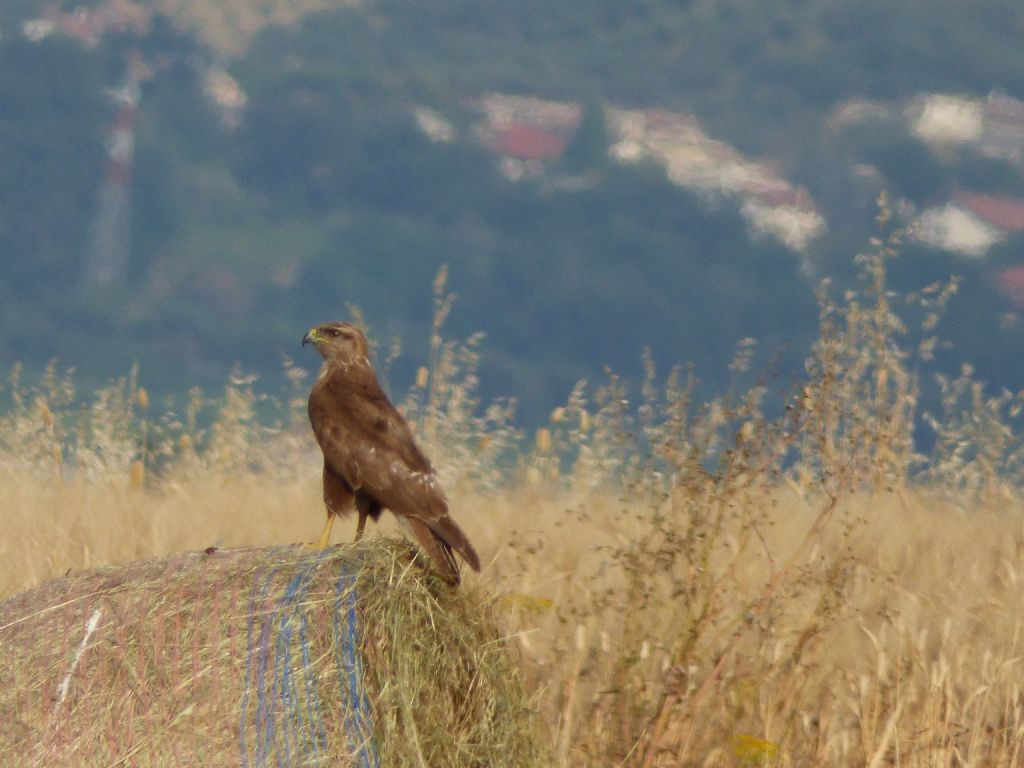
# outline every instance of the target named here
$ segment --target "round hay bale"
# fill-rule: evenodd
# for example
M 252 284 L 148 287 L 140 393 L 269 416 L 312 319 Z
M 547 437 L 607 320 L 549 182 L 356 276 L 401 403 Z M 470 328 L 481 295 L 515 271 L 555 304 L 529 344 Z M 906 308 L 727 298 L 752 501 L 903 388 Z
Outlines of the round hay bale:
M 68 575 L 0 602 L 0 755 L 17 756 L 18 766 L 350 766 L 357 768 L 549 765 L 518 671 L 487 602 L 477 591 L 449 589 L 417 560 L 408 543 L 376 538 L 361 544 L 315 551 L 299 546 L 266 549 L 210 550 Z

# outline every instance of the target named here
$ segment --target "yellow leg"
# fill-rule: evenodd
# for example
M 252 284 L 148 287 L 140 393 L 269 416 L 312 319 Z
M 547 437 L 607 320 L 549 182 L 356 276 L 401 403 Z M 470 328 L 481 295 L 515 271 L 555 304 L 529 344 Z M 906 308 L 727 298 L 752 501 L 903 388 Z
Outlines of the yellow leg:
M 327 548 L 335 517 L 333 512 L 328 511 L 326 524 L 319 538 L 313 545 L 314 548 L 319 549 Z
M 362 538 L 367 517 L 367 515 L 360 509 L 358 517 L 357 531 L 356 532 L 354 541 L 357 542 Z

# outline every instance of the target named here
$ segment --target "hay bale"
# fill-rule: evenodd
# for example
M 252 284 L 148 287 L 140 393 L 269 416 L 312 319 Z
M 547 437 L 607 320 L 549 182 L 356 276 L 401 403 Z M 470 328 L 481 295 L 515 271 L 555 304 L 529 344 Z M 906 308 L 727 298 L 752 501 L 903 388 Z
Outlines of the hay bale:
M 17 757 L 18 766 L 210 765 L 387 767 L 523 766 L 548 765 L 519 675 L 486 601 L 472 590 L 451 591 L 417 561 L 407 543 L 377 538 L 362 544 L 316 552 L 302 547 L 226 550 L 147 560 L 120 567 L 78 573 L 46 583 L 0 604 L 0 755 Z

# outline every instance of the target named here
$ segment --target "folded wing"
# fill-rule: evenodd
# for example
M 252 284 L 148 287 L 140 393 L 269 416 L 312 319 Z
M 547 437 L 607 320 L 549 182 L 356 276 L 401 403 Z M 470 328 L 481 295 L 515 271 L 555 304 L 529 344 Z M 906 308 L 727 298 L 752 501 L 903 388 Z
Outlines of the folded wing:
M 457 551 L 475 571 L 480 569 L 479 557 L 461 529 L 449 515 L 447 501 L 429 462 L 416 444 L 408 425 L 375 382 L 352 382 L 342 376 L 321 378 L 314 387 L 309 402 L 310 421 L 325 458 L 325 462 L 355 490 L 367 493 L 402 519 L 406 518 L 409 530 L 448 581 L 458 582 L 457 566 L 450 549 Z

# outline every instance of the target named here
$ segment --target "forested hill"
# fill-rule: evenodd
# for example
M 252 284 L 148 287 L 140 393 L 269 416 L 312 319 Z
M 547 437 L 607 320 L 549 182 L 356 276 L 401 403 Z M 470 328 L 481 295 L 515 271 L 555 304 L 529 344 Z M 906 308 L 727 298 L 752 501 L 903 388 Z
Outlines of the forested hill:
M 954 347 L 939 364 L 976 363 L 983 378 L 1016 389 L 1023 383 L 1021 233 L 1024 229 L 1024 65 L 1024 6 L 1012 1 L 952 2 L 631 0 L 542 3 L 535 0 L 224 2 L 205 0 L 4 1 L 0 15 L 0 359 L 39 368 L 53 357 L 95 379 L 120 375 L 136 360 L 149 387 L 169 392 L 222 383 L 234 365 L 271 378 L 311 324 L 359 309 L 382 347 L 399 335 L 406 350 L 389 372 L 393 388 L 403 390 L 427 353 L 433 278 L 445 263 L 456 299 L 447 328 L 456 337 L 485 331 L 482 388 L 486 396 L 513 395 L 533 421 L 560 401 L 579 377 L 599 377 L 603 364 L 636 378 L 644 345 L 664 368 L 689 360 L 710 389 L 728 385 L 729 361 L 742 338 L 756 338 L 765 357 L 780 352 L 782 371 L 799 368 L 816 325 L 815 285 L 831 275 L 837 292 L 852 280 L 853 257 L 875 232 L 876 197 L 887 189 L 899 223 L 916 226 L 893 270 L 896 287 L 905 291 L 957 272 L 966 278 L 942 333 Z

